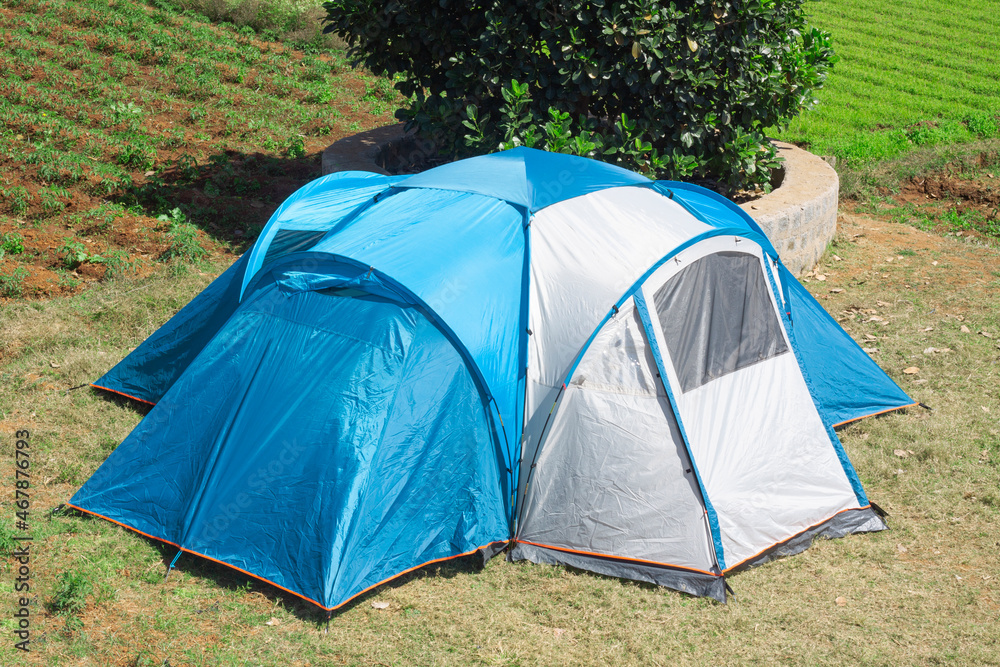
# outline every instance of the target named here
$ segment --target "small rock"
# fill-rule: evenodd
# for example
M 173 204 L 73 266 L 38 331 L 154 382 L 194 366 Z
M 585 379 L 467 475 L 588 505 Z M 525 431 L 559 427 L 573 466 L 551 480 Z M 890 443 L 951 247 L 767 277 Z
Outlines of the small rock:
M 841 607 L 846 606 L 847 602 L 846 598 L 842 596 L 838 596 L 835 600 L 836 605 Z
M 842 288 L 834 288 L 829 290 L 831 294 L 832 293 L 835 294 L 843 292 L 845 290 Z
M 966 325 L 962 325 L 959 330 L 963 333 L 971 333 L 971 331 Z
M 833 255 L 832 258 L 833 260 L 838 261 L 844 261 L 839 256 L 835 255 Z
M 993 338 L 993 335 L 985 331 L 980 331 L 979 334 L 987 338 Z
M 53 368 L 60 368 L 60 364 L 59 364 L 54 361 L 50 361 L 50 367 Z
M 936 261 L 932 261 L 932 265 L 935 266 L 939 265 L 938 264 L 938 262 Z
M 903 369 L 903 373 L 906 374 L 911 375 L 919 373 L 920 368 L 913 366 Z
M 870 355 L 873 354 L 878 353 L 878 349 L 876 348 L 862 348 L 864 352 Z
M 278 619 L 274 617 L 273 617 L 266 621 L 265 625 L 272 626 L 280 625 L 281 621 Z
M 389 602 L 383 601 L 373 601 L 371 604 L 372 608 L 381 610 L 386 609 L 390 606 Z

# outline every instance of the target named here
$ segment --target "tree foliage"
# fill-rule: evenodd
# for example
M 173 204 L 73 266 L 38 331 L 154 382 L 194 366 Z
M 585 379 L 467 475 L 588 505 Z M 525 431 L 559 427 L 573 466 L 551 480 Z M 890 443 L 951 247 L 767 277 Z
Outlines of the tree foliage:
M 583 2 L 572 0 L 393 0 L 386 2 L 327 0 L 327 30 L 340 34 L 350 44 L 352 59 L 373 71 L 390 74 L 409 103 L 396 114 L 447 154 L 464 155 L 520 145 L 588 155 L 661 177 L 677 178 L 710 176 L 732 189 L 766 187 L 776 154 L 764 134 L 767 128 L 782 125 L 811 104 L 834 59 L 829 35 L 807 25 L 801 0 L 677 0 L 667 3 L 640 0 Z

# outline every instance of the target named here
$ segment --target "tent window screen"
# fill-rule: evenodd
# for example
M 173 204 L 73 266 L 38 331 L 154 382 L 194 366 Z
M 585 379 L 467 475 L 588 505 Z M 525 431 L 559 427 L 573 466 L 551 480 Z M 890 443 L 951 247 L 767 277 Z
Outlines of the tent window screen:
M 281 229 L 276 234 L 266 252 L 262 267 L 284 256 L 295 252 L 307 250 L 313 246 L 325 235 L 325 231 L 305 231 L 286 229 Z
M 720 252 L 701 258 L 666 282 L 655 294 L 654 303 L 674 367 L 683 391 L 687 392 L 722 376 L 789 351 L 767 290 L 767 285 L 757 257 L 746 253 Z

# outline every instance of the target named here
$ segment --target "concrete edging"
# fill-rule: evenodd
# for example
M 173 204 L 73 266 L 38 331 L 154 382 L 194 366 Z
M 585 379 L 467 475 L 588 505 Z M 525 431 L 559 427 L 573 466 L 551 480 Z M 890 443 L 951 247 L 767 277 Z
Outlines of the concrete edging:
M 784 158 L 784 176 L 780 186 L 761 198 L 740 205 L 760 226 L 774 245 L 783 263 L 793 275 L 798 275 L 814 267 L 835 235 L 839 192 L 839 178 L 836 171 L 821 158 L 791 144 L 774 141 L 779 156 Z
M 791 144 L 775 141 L 779 156 L 784 158 L 784 177 L 780 186 L 767 195 L 740 205 L 761 227 L 775 247 L 788 270 L 797 275 L 815 266 L 836 231 L 839 179 L 835 170 L 820 158 Z M 376 156 L 383 146 L 404 136 L 403 127 L 401 123 L 362 132 L 334 142 L 322 153 L 322 171 L 324 175 L 340 171 L 355 170 L 389 174 L 376 163 Z

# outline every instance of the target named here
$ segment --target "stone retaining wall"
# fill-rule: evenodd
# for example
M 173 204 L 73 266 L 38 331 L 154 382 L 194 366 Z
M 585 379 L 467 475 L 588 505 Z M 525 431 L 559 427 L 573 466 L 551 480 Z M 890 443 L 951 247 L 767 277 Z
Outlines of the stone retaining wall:
M 835 170 L 819 157 L 790 144 L 775 142 L 779 156 L 784 157 L 784 176 L 781 186 L 757 200 L 740 205 L 762 228 L 773 244 L 786 267 L 796 276 L 814 267 L 836 232 L 837 211 L 839 191 L 839 179 Z
M 835 234 L 839 188 L 839 181 L 836 171 L 820 158 L 791 144 L 775 142 L 779 156 L 784 157 L 784 177 L 780 186 L 769 194 L 741 206 L 761 227 L 771 240 L 786 267 L 796 276 L 814 267 Z M 374 160 L 380 147 L 403 136 L 402 123 L 366 131 L 337 141 L 324 151 L 322 157 L 322 174 L 351 170 L 359 170 L 387 174 Z

